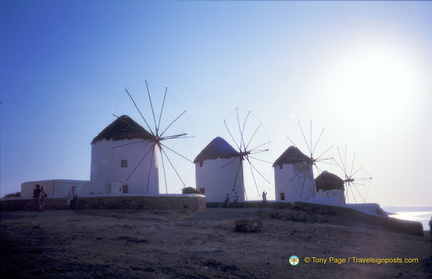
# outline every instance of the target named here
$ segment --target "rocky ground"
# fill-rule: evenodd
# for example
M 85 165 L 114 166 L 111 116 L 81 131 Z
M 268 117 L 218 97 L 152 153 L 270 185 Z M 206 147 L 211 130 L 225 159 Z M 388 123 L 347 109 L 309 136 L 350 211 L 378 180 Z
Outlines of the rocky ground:
M 431 246 L 429 232 L 422 237 L 401 234 L 363 227 L 344 226 L 326 222 L 326 217 L 294 210 L 245 208 L 239 209 L 214 208 L 198 212 L 183 211 L 107 210 L 66 211 L 60 210 L 46 211 L 42 213 L 26 211 L 1 211 L 1 278 L 8 278 L 295 278 L 431 278 L 432 274 Z M 246 233 L 235 231 L 235 220 L 251 218 L 262 218 L 263 228 L 261 232 Z M 399 258 L 403 261 L 407 258 L 418 259 L 418 263 L 354 263 L 354 257 L 358 259 L 392 259 Z M 301 259 L 297 266 L 290 265 L 289 258 L 295 254 Z

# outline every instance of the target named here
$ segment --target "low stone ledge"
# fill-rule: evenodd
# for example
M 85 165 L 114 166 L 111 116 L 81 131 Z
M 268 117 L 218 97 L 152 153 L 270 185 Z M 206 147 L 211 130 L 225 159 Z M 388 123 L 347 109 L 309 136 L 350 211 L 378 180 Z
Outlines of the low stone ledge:
M 234 202 L 230 202 L 230 208 L 269 208 L 284 209 L 288 209 L 292 208 L 291 204 L 287 202 L 275 201 L 269 201 L 265 202 L 259 201 L 247 201 L 243 202 L 238 202 L 235 204 Z M 221 208 L 225 207 L 225 203 L 223 202 L 208 202 L 207 204 L 207 208 Z
M 395 232 L 414 235 L 423 236 L 423 225 L 419 222 L 402 220 L 385 216 L 380 216 L 368 214 L 357 210 L 353 208 L 335 206 L 302 202 L 296 202 L 294 207 L 307 212 L 311 212 L 324 215 L 330 215 L 342 217 L 348 222 L 359 224 L 369 225 Z
M 76 209 L 127 209 L 170 210 L 190 210 L 194 211 L 205 210 L 206 208 L 205 196 L 199 195 L 161 195 L 157 196 L 132 196 L 110 197 L 79 197 L 76 203 Z M 0 201 L 0 208 L 2 211 L 13 210 L 34 210 L 34 203 L 33 199 L 12 198 L 5 198 Z M 45 210 L 62 210 L 69 209 L 66 198 L 48 198 L 45 204 Z

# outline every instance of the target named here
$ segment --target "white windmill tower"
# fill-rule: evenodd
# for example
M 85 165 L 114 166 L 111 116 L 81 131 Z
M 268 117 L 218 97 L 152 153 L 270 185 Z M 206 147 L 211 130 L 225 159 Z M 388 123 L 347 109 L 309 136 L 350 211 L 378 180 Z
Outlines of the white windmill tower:
M 208 201 L 222 201 L 228 193 L 230 196 L 239 195 L 239 201 L 255 199 L 259 199 L 262 191 L 266 191 L 270 182 L 268 178 L 271 168 L 271 161 L 269 149 L 270 147 L 270 142 L 261 122 L 249 111 L 236 108 L 224 121 L 224 126 L 230 140 L 233 144 L 231 145 L 225 140 L 219 137 L 215 139 L 195 158 L 197 183 L 197 187 L 201 188 L 205 187 L 205 194 Z M 218 155 L 208 156 L 210 150 L 217 150 L 221 151 Z M 215 174 L 210 179 L 209 173 Z M 266 173 L 265 169 L 269 169 L 269 173 Z M 217 188 L 217 190 L 211 189 L 209 188 Z M 213 159 L 217 157 L 217 161 Z
M 315 177 L 314 172 L 318 174 L 322 172 L 318 164 L 333 162 L 331 158 L 323 158 L 334 145 L 324 150 L 319 146 L 325 129 L 322 129 L 318 137 L 315 140 L 313 133 L 313 125 L 311 120 L 308 135 L 305 133 L 300 121 L 296 127 L 297 131 L 293 134 L 298 137 L 293 141 L 289 135 L 288 138 L 292 145 L 273 163 L 275 179 L 275 190 L 276 200 L 284 200 L 292 202 L 298 200 L 308 200 L 316 198 L 317 188 L 315 184 Z M 308 151 L 309 156 L 304 154 L 301 150 L 300 147 Z M 318 156 L 316 155 L 318 150 L 321 152 Z
M 327 171 L 323 171 L 322 173 L 318 175 L 315 179 L 315 183 L 317 191 L 316 198 L 328 198 L 333 199 L 333 203 L 345 204 L 346 202 L 345 193 L 345 189 L 344 180 L 335 174 Z
M 154 152 L 153 142 L 154 138 L 152 135 L 127 115 L 123 115 L 115 120 L 94 138 L 92 142 L 91 169 L 91 181 L 113 181 L 122 183 L 122 192 L 134 194 L 159 194 L 157 161 L 151 156 L 146 156 L 146 154 Z M 137 175 L 131 176 L 131 167 L 136 167 L 135 174 Z M 115 148 L 119 146 L 123 146 L 123 148 Z
M 300 151 L 297 147 L 291 146 L 284 151 L 281 155 L 274 163 L 275 190 L 276 200 L 287 201 L 291 202 L 299 200 L 306 200 L 315 197 L 315 187 L 312 168 L 311 159 Z
M 193 137 L 182 129 L 189 124 L 186 115 L 186 110 L 181 109 L 176 99 L 171 95 L 166 87 L 161 90 L 162 87 L 145 81 L 145 90 L 140 90 L 137 85 L 132 88 L 139 92 L 146 91 L 146 97 L 141 101 L 137 96 L 133 97 L 129 90 L 125 90 L 127 95 L 132 101 L 136 111 L 130 111 L 136 118 L 140 118 L 144 121 L 145 129 L 129 117 L 118 117 L 113 123 L 119 133 L 125 130 L 132 134 L 136 132 L 142 136 L 131 135 L 118 140 L 114 138 L 109 139 L 96 137 L 92 145 L 92 180 L 109 180 L 114 179 L 123 183 L 123 192 L 139 194 L 160 194 L 160 178 L 165 186 L 165 192 L 168 193 L 168 187 L 179 193 L 186 184 L 186 179 L 193 169 L 192 162 L 184 154 L 185 147 L 191 145 L 182 140 L 180 145 L 177 140 Z M 111 132 L 117 132 L 110 129 L 106 128 Z
M 194 161 L 195 165 L 196 181 L 196 186 L 199 191 L 206 196 L 206 202 L 220 202 L 224 200 L 227 194 L 234 196 L 237 191 L 238 201 L 244 201 L 244 184 L 242 174 L 243 170 L 240 158 L 241 154 L 236 150 L 226 141 L 220 137 L 216 137 L 197 155 Z

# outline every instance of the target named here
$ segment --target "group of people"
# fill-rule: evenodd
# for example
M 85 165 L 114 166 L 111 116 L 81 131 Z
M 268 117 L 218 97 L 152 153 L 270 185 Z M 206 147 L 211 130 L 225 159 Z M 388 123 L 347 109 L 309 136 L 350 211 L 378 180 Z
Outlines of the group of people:
M 229 208 L 230 206 L 230 198 L 231 198 L 229 194 L 227 194 L 225 200 L 225 207 Z M 237 207 L 237 204 L 239 197 L 236 191 L 234 195 L 233 194 L 234 203 L 233 207 Z M 263 201 L 264 202 L 266 202 L 267 201 L 266 196 L 267 196 L 267 192 L 263 191 L 262 195 Z
M 45 190 L 45 187 L 38 184 L 37 183 L 33 192 L 34 207 L 36 211 L 43 212 L 44 210 L 45 203 L 47 196 L 47 194 Z
M 34 209 L 42 213 L 44 211 L 45 203 L 46 200 L 48 195 L 47 194 L 44 186 L 40 186 L 39 184 L 36 184 L 33 193 Z M 68 195 L 67 202 L 67 206 L 68 204 L 73 211 L 75 208 L 77 197 L 76 187 L 72 185 L 72 188 Z
M 231 198 L 229 194 L 226 195 L 225 203 L 225 207 L 229 208 L 230 206 L 230 198 Z M 237 207 L 237 204 L 239 197 L 236 191 L 234 195 L 233 194 L 234 203 L 234 207 Z

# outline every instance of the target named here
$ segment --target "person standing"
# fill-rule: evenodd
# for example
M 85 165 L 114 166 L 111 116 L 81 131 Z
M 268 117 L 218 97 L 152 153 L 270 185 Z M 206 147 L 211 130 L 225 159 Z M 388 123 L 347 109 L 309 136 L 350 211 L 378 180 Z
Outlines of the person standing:
M 45 188 L 46 187 L 42 186 L 40 188 L 41 192 L 40 190 L 39 206 L 39 211 L 42 212 L 44 211 L 44 206 L 47 196 L 47 192 L 46 194 Z
M 228 209 L 230 206 L 230 196 L 228 193 L 226 196 L 225 203 L 225 205 Z
M 237 204 L 239 197 L 236 191 L 235 192 L 235 193 L 233 197 L 234 201 L 234 203 L 233 207 L 235 207 L 236 209 L 237 205 Z
M 75 186 L 72 186 L 72 188 L 70 192 L 69 191 L 68 199 L 68 203 L 71 209 L 74 210 L 75 208 L 77 197 L 77 193 L 75 189 L 76 189 Z
M 266 198 L 267 192 L 263 191 L 262 195 L 263 201 L 264 202 L 266 202 Z
M 432 244 L 432 216 L 431 219 L 429 222 L 430 231 L 431 239 L 431 246 Z
M 39 210 L 39 202 L 41 189 L 40 191 L 40 186 L 41 185 L 37 184 L 36 183 L 35 188 L 33 192 L 33 196 L 34 206 L 35 210 Z

